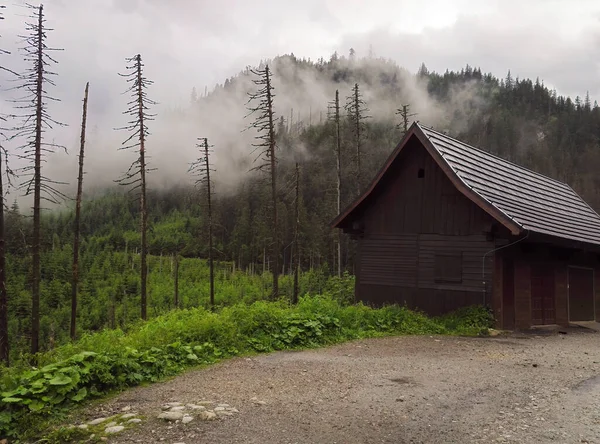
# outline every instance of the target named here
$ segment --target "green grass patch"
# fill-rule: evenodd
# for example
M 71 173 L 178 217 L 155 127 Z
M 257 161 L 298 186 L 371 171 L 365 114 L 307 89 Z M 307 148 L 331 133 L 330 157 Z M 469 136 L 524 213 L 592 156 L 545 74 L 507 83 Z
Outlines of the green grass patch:
M 432 318 L 396 305 L 375 309 L 360 305 L 346 306 L 330 297 L 304 297 L 297 306 L 291 307 L 285 302 L 257 302 L 251 305 L 239 304 L 214 312 L 200 308 L 174 311 L 133 328 L 127 333 L 117 330 L 108 330 L 84 337 L 76 343 L 66 345 L 38 356 L 39 368 L 22 366 L 3 370 L 1 383 L 0 436 L 22 439 L 40 436 L 48 420 L 59 417 L 82 403 L 125 388 L 156 381 L 194 366 L 213 363 L 224 358 L 251 353 L 324 346 L 348 340 L 396 334 L 452 334 L 475 335 L 485 333 L 493 320 L 488 311 L 480 307 L 467 308 L 443 317 Z

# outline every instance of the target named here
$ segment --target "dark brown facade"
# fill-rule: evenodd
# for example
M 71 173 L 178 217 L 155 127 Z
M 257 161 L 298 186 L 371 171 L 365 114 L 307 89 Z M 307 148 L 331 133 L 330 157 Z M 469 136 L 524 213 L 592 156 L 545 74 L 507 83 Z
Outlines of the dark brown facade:
M 402 304 L 436 315 L 469 305 L 482 304 L 492 306 L 499 328 L 528 328 L 534 325 L 567 324 L 571 321 L 600 320 L 600 265 L 597 246 L 538 234 L 525 229 L 514 219 L 461 178 L 462 171 L 429 146 L 417 127 L 412 129 L 390 158 L 367 192 L 334 221 L 333 225 L 352 235 L 357 241 L 356 300 L 372 305 Z

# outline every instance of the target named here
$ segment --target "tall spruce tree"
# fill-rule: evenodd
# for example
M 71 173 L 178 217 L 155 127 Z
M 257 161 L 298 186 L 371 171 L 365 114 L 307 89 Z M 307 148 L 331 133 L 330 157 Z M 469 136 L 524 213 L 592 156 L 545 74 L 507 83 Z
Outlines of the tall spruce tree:
M 144 68 L 141 55 L 137 53 L 134 57 L 126 59 L 126 74 L 118 74 L 125 78 L 130 87 L 125 92 L 131 94 L 131 99 L 128 103 L 128 109 L 123 113 L 133 118 L 125 126 L 119 129 L 129 131 L 130 135 L 122 144 L 121 150 L 136 150 L 138 155 L 122 178 L 117 181 L 122 185 L 132 186 L 132 191 L 139 192 L 141 248 L 140 254 L 141 262 L 141 283 L 140 287 L 141 299 L 141 316 L 142 320 L 147 320 L 147 276 L 148 272 L 147 261 L 147 239 L 148 223 L 147 200 L 147 183 L 146 176 L 149 171 L 146 153 L 146 142 L 149 134 L 147 122 L 154 120 L 155 115 L 150 113 L 150 106 L 158 104 L 147 97 L 147 88 L 154 83 L 145 77 L 143 72 Z
M 279 237 L 278 216 L 277 167 L 275 117 L 273 102 L 274 97 L 272 81 L 272 74 L 268 65 L 264 68 L 250 70 L 257 78 L 252 81 L 259 88 L 256 92 L 249 94 L 247 105 L 251 115 L 255 115 L 255 121 L 249 126 L 257 131 L 257 142 L 253 144 L 254 148 L 253 152 L 256 156 L 254 161 L 256 165 L 252 170 L 260 171 L 269 175 L 271 188 L 271 218 L 272 238 L 271 259 L 273 265 L 271 269 L 273 277 L 272 299 L 276 299 L 279 294 Z

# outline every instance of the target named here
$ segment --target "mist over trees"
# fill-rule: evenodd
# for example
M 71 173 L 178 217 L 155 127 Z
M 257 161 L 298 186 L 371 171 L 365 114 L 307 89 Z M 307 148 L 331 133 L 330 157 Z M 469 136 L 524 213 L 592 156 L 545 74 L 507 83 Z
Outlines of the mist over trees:
M 468 65 L 460 71 L 432 72 L 423 64 L 415 75 L 388 60 L 351 54 L 312 61 L 288 55 L 261 62 L 257 68 L 248 68 L 214 88 L 194 88 L 182 109 L 161 109 L 160 118 L 148 113 L 154 104 L 145 93 L 151 82 L 143 76 L 141 55 L 129 59 L 125 76 L 131 97 L 124 114 L 131 120 L 123 124 L 129 133 L 121 148 L 130 150 L 136 157 L 120 182 L 134 188 L 136 198 L 112 184 L 127 161 L 116 155 L 112 139 L 99 130 L 90 149 L 86 144 L 86 188 L 73 202 L 42 213 L 41 199 L 45 190 L 52 200 L 74 193 L 73 184 L 61 185 L 62 178 L 76 175 L 77 156 L 70 154 L 73 163 L 58 164 L 49 160 L 41 174 L 43 155 L 58 146 L 54 141 L 45 145 L 43 134 L 57 124 L 46 107 L 50 72 L 44 70 L 55 60 L 46 54 L 43 8 L 34 9 L 37 21 L 28 27 L 32 49 L 26 54 L 33 67 L 22 76 L 27 94 L 18 113 L 26 122 L 15 126 L 16 139 L 22 139 L 22 157 L 30 161 L 21 172 L 26 193 L 34 194 L 33 215 L 17 201 L 9 207 L 3 204 L 5 252 L 6 291 L 0 287 L 0 307 L 6 299 L 8 319 L 0 324 L 0 359 L 7 360 L 9 343 L 13 354 L 50 348 L 78 332 L 127 327 L 138 319 L 157 316 L 173 308 L 222 305 L 279 297 L 296 302 L 301 295 L 318 293 L 331 284 L 338 291 L 354 268 L 351 240 L 330 228 L 329 222 L 365 188 L 414 119 L 493 153 L 571 184 L 596 210 L 600 209 L 599 155 L 600 109 L 588 96 L 573 99 L 560 96 L 537 79 L 499 78 Z M 148 177 L 147 145 L 158 170 Z M 186 173 L 192 160 L 197 159 L 199 178 Z M 6 168 L 6 151 L 0 151 L 0 168 Z M 153 137 L 147 140 L 149 120 L 153 120 Z M 80 159 L 85 139 L 85 104 Z M 240 275 L 254 283 L 250 286 L 239 284 Z M 208 141 L 219 148 L 211 152 Z

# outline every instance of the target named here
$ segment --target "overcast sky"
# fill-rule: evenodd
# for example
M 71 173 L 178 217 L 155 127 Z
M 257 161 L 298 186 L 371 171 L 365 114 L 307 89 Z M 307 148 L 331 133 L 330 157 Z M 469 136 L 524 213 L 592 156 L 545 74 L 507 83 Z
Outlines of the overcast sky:
M 156 96 L 161 102 L 175 105 L 188 99 L 192 85 L 202 90 L 206 84 L 210 87 L 261 59 L 291 52 L 300 57 L 327 57 L 335 50 L 345 54 L 351 46 L 361 55 L 366 55 L 371 45 L 375 55 L 391 58 L 414 72 L 422 61 L 434 70 L 458 69 L 468 63 L 503 77 L 509 68 L 515 76 L 541 78 L 564 94 L 583 95 L 588 89 L 594 97 L 600 96 L 600 2 L 593 0 L 419 0 L 312 0 L 298 1 L 274 0 L 47 0 L 45 4 L 49 26 L 56 28 L 49 36 L 49 43 L 66 50 L 56 56 L 60 62 L 59 96 L 65 100 L 78 100 L 86 80 L 92 81 L 96 97 L 104 98 L 96 107 L 109 106 L 112 95 L 122 90 L 122 80 L 115 75 L 124 66 L 123 58 L 140 52 L 145 58 L 148 76 L 156 80 Z M 17 2 L 7 3 L 3 34 L 4 47 L 12 47 L 19 33 L 23 32 L 24 11 Z
M 51 114 L 69 125 L 58 137 L 74 151 L 77 144 L 81 100 L 86 80 L 91 82 L 90 125 L 103 133 L 124 123 L 122 112 L 126 97 L 120 94 L 126 87 L 125 80 L 117 75 L 125 66 L 124 58 L 141 53 L 145 62 L 147 76 L 155 81 L 149 94 L 165 107 L 188 106 L 192 86 L 202 92 L 206 84 L 210 88 L 250 65 L 256 65 L 260 60 L 292 52 L 298 57 L 327 58 L 335 51 L 345 55 L 352 46 L 363 57 L 372 49 L 374 55 L 390 58 L 414 73 L 423 61 L 431 70 L 459 69 L 468 63 L 501 77 L 510 69 L 514 77 L 538 77 L 561 94 L 583 96 L 588 90 L 593 99 L 600 99 L 600 1 L 594 0 L 312 0 L 297 1 L 274 0 L 49 0 L 44 3 L 48 26 L 55 29 L 48 33 L 48 45 L 65 49 L 56 55 L 57 86 L 48 90 L 63 101 L 52 105 Z M 14 52 L 3 57 L 3 64 L 17 71 L 22 70 L 22 55 L 16 50 L 28 13 L 21 0 L 6 1 L 5 20 L 1 22 L 1 46 Z

